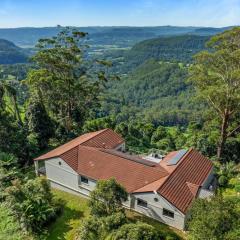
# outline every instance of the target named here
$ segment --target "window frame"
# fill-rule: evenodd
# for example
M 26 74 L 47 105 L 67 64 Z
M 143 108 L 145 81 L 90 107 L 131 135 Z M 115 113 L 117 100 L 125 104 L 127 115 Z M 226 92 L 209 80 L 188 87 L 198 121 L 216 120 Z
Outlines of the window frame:
M 163 213 L 162 211 L 163 216 L 173 219 L 174 219 L 174 214 L 175 216 L 174 212 L 165 208 L 163 208 Z
M 142 199 L 138 198 L 137 199 L 137 206 L 144 208 L 148 208 L 148 202 Z M 140 204 L 139 205 L 139 203 L 140 203 Z M 144 204 L 141 204 L 142 203 Z
M 80 183 L 82 184 L 89 185 L 89 179 L 86 177 L 81 175 L 80 178 Z M 87 181 L 82 181 L 85 180 Z

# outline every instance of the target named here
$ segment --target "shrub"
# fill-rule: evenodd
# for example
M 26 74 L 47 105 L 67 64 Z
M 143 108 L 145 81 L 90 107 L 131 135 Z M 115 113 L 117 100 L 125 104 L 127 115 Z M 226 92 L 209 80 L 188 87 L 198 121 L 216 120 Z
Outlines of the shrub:
M 235 191 L 238 193 L 240 193 L 240 184 L 236 185 L 235 186 Z
M 109 232 L 113 230 L 117 229 L 123 225 L 127 222 L 127 219 L 125 214 L 121 212 L 117 212 L 119 213 L 116 213 L 107 217 L 103 218 L 104 228 L 107 232 Z
M 239 229 L 240 221 L 239 198 L 231 198 L 229 197 L 225 199 L 218 196 L 211 198 L 211 200 L 207 199 L 198 199 L 194 202 L 190 213 L 191 217 L 188 224 L 189 235 L 190 239 L 198 240 L 207 239 L 227 239 L 226 236 L 233 236 L 240 233 L 235 232 L 234 233 L 235 229 Z
M 222 175 L 222 176 L 219 177 L 218 181 L 220 186 L 224 187 L 225 186 L 228 184 L 228 178 L 227 177 Z
M 101 236 L 101 224 L 100 220 L 95 217 L 89 217 L 88 219 L 84 221 L 77 234 L 76 239 L 77 240 L 90 240 L 101 239 L 100 234 Z
M 123 240 L 121 239 L 130 240 L 160 240 L 165 238 L 158 233 L 152 226 L 144 223 L 139 223 L 133 224 L 135 223 L 129 223 L 131 224 L 126 224 L 121 227 L 112 237 L 113 240 Z
M 114 214 L 114 213 L 123 211 L 122 202 L 126 201 L 127 199 L 127 193 L 125 189 L 119 184 L 117 183 L 115 179 L 111 179 L 107 180 L 102 180 L 98 181 L 95 189 L 91 193 L 91 197 L 89 203 L 91 210 L 91 214 L 98 217 L 107 216 Z
M 98 217 L 92 216 L 87 219 L 81 226 L 77 235 L 76 240 L 94 240 L 96 239 L 101 240 L 105 240 L 111 232 L 117 229 L 123 225 L 127 222 L 127 219 L 124 213 L 120 212 L 119 212 L 112 215 L 105 217 Z
M 15 180 L 12 186 L 6 189 L 7 195 L 8 205 L 12 210 L 15 216 L 20 222 L 23 229 L 29 231 L 36 233 L 40 232 L 47 223 L 55 218 L 60 206 L 53 201 L 53 198 L 50 190 L 50 186 L 48 182 L 45 178 L 35 178 L 37 179 L 29 180 L 25 183 L 20 180 Z

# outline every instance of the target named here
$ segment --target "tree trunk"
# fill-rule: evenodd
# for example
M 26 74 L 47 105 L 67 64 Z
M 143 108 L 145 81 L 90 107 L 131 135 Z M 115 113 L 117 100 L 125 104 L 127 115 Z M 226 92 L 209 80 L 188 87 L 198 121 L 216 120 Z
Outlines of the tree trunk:
M 217 149 L 217 157 L 219 161 L 222 161 L 222 156 L 225 145 L 228 135 L 227 136 L 227 131 L 229 120 L 229 115 L 230 114 L 226 113 L 223 118 L 222 121 L 221 129 L 221 133 L 219 143 Z

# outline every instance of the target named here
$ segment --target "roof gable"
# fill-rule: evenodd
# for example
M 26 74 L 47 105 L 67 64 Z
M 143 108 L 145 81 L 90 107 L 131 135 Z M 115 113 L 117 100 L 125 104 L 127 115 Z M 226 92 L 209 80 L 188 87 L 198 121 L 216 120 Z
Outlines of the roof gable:
M 54 157 L 58 157 L 66 154 L 71 150 L 80 145 L 95 147 L 115 148 L 119 145 L 124 142 L 124 140 L 121 136 L 110 129 L 105 129 L 98 131 L 84 134 L 66 143 L 45 154 L 40 156 L 33 160 L 44 160 L 49 159 Z
M 80 145 L 86 146 L 98 148 L 111 149 L 112 149 L 116 147 L 124 142 L 124 140 L 121 136 L 110 129 L 105 129 L 104 131 L 99 134 L 98 134 L 84 142 Z
M 169 176 L 166 180 L 161 186 L 158 190 L 159 195 L 160 194 L 181 211 L 181 212 L 186 213 L 187 209 L 195 197 L 198 190 L 196 186 L 201 186 L 209 174 L 213 166 L 212 162 L 201 154 L 195 150 L 190 149 L 186 155 L 183 158 L 179 164 Z

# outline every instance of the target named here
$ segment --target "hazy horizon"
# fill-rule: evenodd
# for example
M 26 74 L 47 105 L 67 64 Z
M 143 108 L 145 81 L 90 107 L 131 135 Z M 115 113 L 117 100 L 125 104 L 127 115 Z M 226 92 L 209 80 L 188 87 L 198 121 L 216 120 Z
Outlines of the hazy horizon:
M 192 28 L 225 28 L 238 26 L 240 25 L 229 25 L 217 27 L 207 26 L 197 26 L 185 25 L 187 26 L 179 25 L 154 25 L 144 26 L 124 25 L 117 25 L 107 26 L 101 25 L 83 26 L 74 25 L 70 26 L 66 25 L 67 26 L 63 26 L 59 25 L 62 27 L 66 27 L 87 28 L 109 28 L 113 27 L 120 28 L 127 28 L 125 27 L 132 28 L 147 28 L 164 27 L 178 27 L 183 28 L 187 27 Z M 10 27 L 0 27 L 0 29 L 12 29 L 29 28 L 54 28 L 59 26 L 55 25 L 57 26 L 52 26 L 48 25 L 50 26 L 28 26 Z

